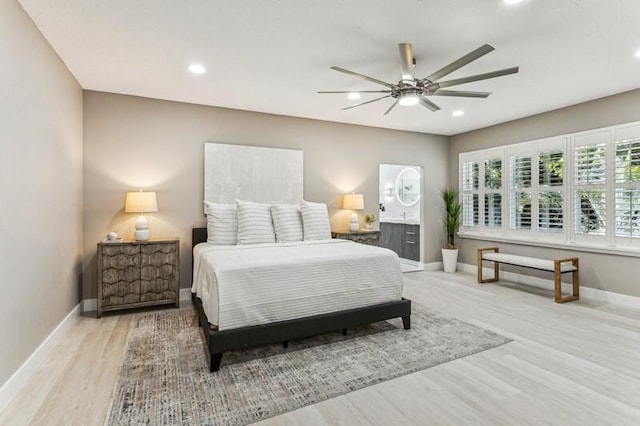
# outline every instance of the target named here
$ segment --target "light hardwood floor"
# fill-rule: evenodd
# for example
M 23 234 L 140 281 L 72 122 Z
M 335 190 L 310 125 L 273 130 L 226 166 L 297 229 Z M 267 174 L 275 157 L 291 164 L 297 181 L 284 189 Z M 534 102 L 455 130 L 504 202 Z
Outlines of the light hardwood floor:
M 513 338 L 513 342 L 487 351 L 376 385 L 263 421 L 261 425 L 381 425 L 478 424 L 640 425 L 640 311 L 604 303 L 582 300 L 561 305 L 553 302 L 552 292 L 505 282 L 480 285 L 475 282 L 475 276 L 466 273 L 416 272 L 405 275 L 405 296 L 431 309 L 440 311 Z M 134 314 L 109 315 L 99 320 L 86 315 L 71 329 L 49 359 L 0 417 L 1 425 L 27 424 L 46 425 L 62 424 L 98 425 L 103 423 L 121 361 L 129 324 Z

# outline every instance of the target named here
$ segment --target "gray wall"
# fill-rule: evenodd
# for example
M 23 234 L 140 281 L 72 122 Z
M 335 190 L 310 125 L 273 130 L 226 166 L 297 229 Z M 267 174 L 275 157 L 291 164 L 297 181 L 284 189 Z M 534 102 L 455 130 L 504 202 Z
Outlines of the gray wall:
M 190 230 L 193 226 L 204 226 L 203 205 L 203 143 L 214 142 L 297 149 L 304 150 L 305 199 L 326 202 L 330 209 L 332 227 L 338 230 L 348 228 L 348 216 L 341 208 L 342 194 L 353 191 L 362 192 L 365 198 L 365 212 L 378 212 L 378 167 L 380 163 L 422 165 L 427 172 L 423 218 L 427 239 L 424 252 L 426 262 L 439 261 L 443 238 L 438 190 L 447 182 L 449 147 L 447 137 L 319 121 L 97 92 L 86 91 L 84 95 L 84 299 L 95 298 L 96 243 L 112 230 L 127 238 L 133 238 L 135 215 L 122 213 L 126 191 L 142 188 L 157 191 L 159 212 L 148 215 L 152 237 L 176 236 L 181 238 L 181 287 L 189 287 L 191 278 Z
M 0 149 L 0 289 L 0 386 L 6 381 L 79 302 L 82 218 L 82 92 L 80 87 L 16 1 L 0 1 Z
M 640 120 L 640 89 L 631 91 L 498 125 L 454 136 L 451 139 L 449 180 L 453 185 L 458 186 L 458 153 L 499 146 L 626 123 Z M 640 286 L 637 279 L 637 273 L 640 269 L 640 258 L 571 251 L 563 249 L 553 249 L 466 239 L 459 239 L 460 262 L 476 265 L 476 248 L 490 245 L 501 246 L 501 251 L 537 257 L 565 257 L 572 254 L 581 258 L 581 284 L 585 286 L 640 297 Z M 521 268 L 511 270 L 530 275 L 530 270 Z

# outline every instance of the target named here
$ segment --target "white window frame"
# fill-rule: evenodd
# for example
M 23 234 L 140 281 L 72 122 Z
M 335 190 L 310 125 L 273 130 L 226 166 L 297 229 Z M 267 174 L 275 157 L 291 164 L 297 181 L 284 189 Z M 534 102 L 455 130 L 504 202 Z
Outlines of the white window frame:
M 640 238 L 636 237 L 623 237 L 616 235 L 615 228 L 616 213 L 615 194 L 617 189 L 627 189 L 640 190 L 640 182 L 626 183 L 620 183 L 616 182 L 615 175 L 617 142 L 621 140 L 628 139 L 640 138 L 640 126 L 627 126 L 629 127 L 619 128 L 612 132 L 611 150 L 612 152 L 612 167 L 613 171 L 611 180 L 613 189 L 611 194 L 612 200 L 612 221 L 611 225 L 613 229 L 611 233 L 613 240 L 613 244 L 616 246 L 636 248 L 640 248 Z
M 480 193 L 480 160 L 474 156 L 468 156 L 459 169 L 459 175 L 460 189 L 458 194 L 460 203 L 462 204 L 462 223 L 461 228 L 467 230 L 474 230 L 479 228 L 482 222 L 481 220 Z M 466 224 L 468 207 L 467 202 L 468 197 L 473 197 L 475 194 L 478 198 L 478 225 L 470 225 Z M 465 186 L 464 175 L 465 168 L 467 164 L 477 164 L 478 168 L 478 188 L 469 187 Z M 472 209 L 472 218 L 474 213 Z
M 611 210 L 612 182 L 612 176 L 609 172 L 613 164 L 613 158 L 611 154 L 611 132 L 599 130 L 591 132 L 579 134 L 572 138 L 570 145 L 571 159 L 571 177 L 569 197 L 572 206 L 571 213 L 571 227 L 568 242 L 575 243 L 612 246 L 611 222 L 614 217 Z M 576 192 L 581 189 L 586 190 L 603 190 L 605 194 L 605 217 L 603 218 L 605 223 L 604 235 L 575 233 L 575 228 L 577 220 L 575 213 L 576 199 Z M 575 153 L 576 149 L 581 147 L 601 145 L 604 144 L 605 150 L 605 183 L 602 185 L 577 185 L 575 173 L 576 166 L 575 161 Z
M 580 250 L 640 256 L 640 238 L 622 237 L 615 236 L 615 187 L 632 187 L 640 190 L 640 182 L 615 184 L 615 141 L 621 139 L 640 138 L 640 122 L 625 124 L 498 147 L 491 149 L 459 153 L 459 178 L 462 183 L 462 165 L 471 161 L 479 163 L 479 188 L 477 192 L 479 201 L 478 226 L 469 227 L 463 226 L 460 231 L 460 237 L 475 238 L 544 246 L 565 246 Z M 531 191 L 531 230 L 511 229 L 511 197 L 514 192 L 522 192 L 511 187 L 511 156 L 530 155 L 532 159 L 531 188 L 524 191 Z M 579 189 L 591 188 L 605 190 L 605 235 L 580 234 L 575 232 L 576 214 L 576 194 Z M 604 185 L 577 185 L 574 174 L 575 148 L 596 143 L 605 143 L 606 155 L 605 159 L 606 177 Z M 484 226 L 484 195 L 493 192 L 484 188 L 484 160 L 502 159 L 502 224 L 500 228 Z M 541 192 L 556 191 L 562 193 L 563 205 L 563 226 L 562 233 L 539 229 L 539 197 Z M 539 155 L 544 152 L 563 151 L 563 186 L 548 186 L 539 184 Z M 463 191 L 459 193 L 462 201 Z
M 505 191 L 505 163 L 504 150 L 500 148 L 473 152 L 471 155 L 465 155 L 464 158 L 460 157 L 459 179 L 460 184 L 459 200 L 463 205 L 463 212 L 464 208 L 465 195 L 477 194 L 478 198 L 478 226 L 468 226 L 463 224 L 460 229 L 464 232 L 472 232 L 485 234 L 504 235 L 505 213 L 505 206 L 506 202 Z M 485 226 L 485 207 L 484 200 L 486 194 L 501 194 L 501 227 Z M 501 185 L 500 189 L 489 189 L 485 187 L 485 160 L 500 160 L 502 169 L 501 178 Z M 478 164 L 478 189 L 465 190 L 463 183 L 463 171 L 465 163 L 474 163 Z

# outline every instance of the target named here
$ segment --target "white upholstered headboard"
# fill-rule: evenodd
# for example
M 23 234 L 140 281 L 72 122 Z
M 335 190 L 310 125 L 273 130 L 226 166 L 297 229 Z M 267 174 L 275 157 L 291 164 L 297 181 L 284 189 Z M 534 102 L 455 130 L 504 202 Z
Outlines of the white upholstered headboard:
M 303 198 L 303 151 L 297 150 L 213 143 L 205 143 L 204 200 L 219 203 L 234 203 L 236 199 L 265 203 L 273 201 L 292 203 L 299 203 Z

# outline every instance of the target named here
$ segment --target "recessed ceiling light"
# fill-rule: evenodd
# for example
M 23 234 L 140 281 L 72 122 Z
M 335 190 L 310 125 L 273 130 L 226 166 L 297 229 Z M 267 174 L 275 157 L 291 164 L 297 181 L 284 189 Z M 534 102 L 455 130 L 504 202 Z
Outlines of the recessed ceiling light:
M 348 94 L 348 99 L 352 100 L 356 100 L 360 98 L 361 97 L 360 93 L 354 92 L 352 92 Z
M 188 68 L 189 71 L 195 74 L 203 74 L 206 72 L 206 68 L 204 66 L 197 64 L 191 64 Z
M 503 0 L 504 3 L 507 4 L 511 5 L 512 4 L 516 4 L 521 2 L 524 0 Z
M 640 50 L 638 50 L 637 52 L 636 50 L 635 56 L 638 58 L 640 58 Z
M 463 116 L 464 115 L 464 111 L 462 110 L 455 110 L 452 112 L 452 116 L 457 117 Z

